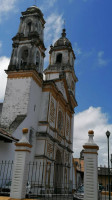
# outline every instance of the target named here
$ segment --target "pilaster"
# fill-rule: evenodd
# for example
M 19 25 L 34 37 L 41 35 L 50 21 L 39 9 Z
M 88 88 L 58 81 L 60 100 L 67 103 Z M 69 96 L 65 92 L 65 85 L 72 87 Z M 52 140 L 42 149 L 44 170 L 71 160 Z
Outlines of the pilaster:
M 93 139 L 94 133 L 92 130 L 88 132 L 89 139 L 87 143 L 83 146 L 84 148 L 84 200 L 98 200 L 98 153 L 99 147 L 95 143 Z
M 28 129 L 23 129 L 23 134 L 22 138 L 19 142 L 14 145 L 16 145 L 15 156 L 13 172 L 12 183 L 11 188 L 11 192 L 10 197 L 16 199 L 21 199 L 25 198 L 26 191 L 26 187 L 28 174 L 28 170 L 29 156 L 31 149 L 32 146 L 29 143 L 26 137 L 27 132 L 28 134 Z

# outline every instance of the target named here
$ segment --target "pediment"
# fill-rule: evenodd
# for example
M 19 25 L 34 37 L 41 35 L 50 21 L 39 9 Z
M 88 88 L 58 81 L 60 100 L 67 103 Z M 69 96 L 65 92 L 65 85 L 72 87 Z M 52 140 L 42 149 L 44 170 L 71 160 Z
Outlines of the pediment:
M 66 101 L 68 102 L 69 101 L 68 97 L 69 97 L 68 91 L 67 84 L 65 79 L 61 79 L 63 80 L 56 80 L 55 83 L 58 89 L 61 93 Z

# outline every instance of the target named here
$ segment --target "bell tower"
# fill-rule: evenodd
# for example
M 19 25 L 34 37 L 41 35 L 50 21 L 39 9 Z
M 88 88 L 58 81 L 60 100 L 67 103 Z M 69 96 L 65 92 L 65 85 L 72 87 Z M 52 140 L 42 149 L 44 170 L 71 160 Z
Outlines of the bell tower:
M 44 33 L 43 33 L 45 21 L 43 17 L 43 15 L 40 9 L 35 6 L 33 6 L 29 8 L 24 12 L 22 12 L 22 16 L 20 19 L 20 24 L 18 32 L 15 37 L 12 38 L 13 42 L 13 48 L 10 63 L 8 69 L 9 71 L 20 70 L 29 70 L 34 69 L 38 72 L 42 74 L 43 73 L 43 69 L 45 53 L 44 39 Z
M 44 71 L 46 79 L 47 80 L 53 80 L 63 78 L 65 78 L 67 82 L 68 88 L 69 93 L 75 98 L 75 87 L 76 83 L 78 80 L 75 74 L 74 65 L 75 59 L 76 59 L 71 43 L 66 36 L 66 31 L 64 28 L 62 31 L 61 37 L 53 44 L 55 45 L 51 45 L 50 48 L 49 55 L 50 53 L 49 59 L 49 63 L 48 67 Z
M 31 6 L 24 12 L 22 12 L 22 17 L 20 18 L 20 22 L 19 29 L 16 35 L 12 38 L 13 42 L 12 48 L 12 53 L 8 69 L 6 72 L 8 76 L 6 89 L 1 118 L 1 127 L 3 127 L 13 132 L 22 122 L 28 115 L 29 113 L 35 116 L 33 122 L 38 119 L 37 112 L 34 111 L 39 109 L 40 100 L 42 89 L 41 89 L 43 81 L 43 70 L 45 53 L 44 38 L 44 27 L 45 21 L 42 13 L 39 8 L 35 6 Z M 34 126 L 36 129 L 37 123 L 36 121 Z

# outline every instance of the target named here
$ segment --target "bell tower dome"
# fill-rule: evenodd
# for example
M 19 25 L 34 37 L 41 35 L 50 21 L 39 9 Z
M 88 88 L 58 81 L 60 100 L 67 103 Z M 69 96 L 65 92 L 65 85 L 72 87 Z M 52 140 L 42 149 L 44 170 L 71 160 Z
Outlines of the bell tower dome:
M 66 79 L 68 87 L 69 92 L 71 92 L 75 97 L 75 84 L 78 80 L 75 74 L 74 66 L 74 62 L 76 58 L 70 41 L 67 39 L 66 35 L 66 31 L 64 28 L 62 31 L 61 38 L 58 39 L 54 44 L 54 46 L 51 45 L 50 48 L 49 55 L 50 53 L 49 63 L 48 67 L 44 70 L 46 80 L 52 80 L 59 79 L 64 77 Z
M 74 67 L 75 54 L 74 54 L 71 43 L 66 37 L 66 31 L 64 28 L 62 31 L 61 38 L 59 38 L 54 44 L 54 48 L 52 45 L 50 50 L 49 54 L 50 52 L 50 64 L 53 65 L 54 65 L 54 64 L 58 66 L 60 65 L 60 69 L 64 67 L 65 69 L 68 65 L 70 67 Z
M 20 24 L 18 32 L 15 37 L 12 38 L 13 42 L 13 48 L 10 63 L 8 69 L 9 71 L 22 70 L 29 70 L 33 69 L 42 74 L 43 73 L 43 69 L 45 53 L 45 48 L 43 39 L 44 35 L 44 27 L 45 21 L 43 17 L 43 15 L 41 11 L 38 7 L 34 6 L 30 6 L 25 12 L 22 12 L 22 16 L 20 19 Z

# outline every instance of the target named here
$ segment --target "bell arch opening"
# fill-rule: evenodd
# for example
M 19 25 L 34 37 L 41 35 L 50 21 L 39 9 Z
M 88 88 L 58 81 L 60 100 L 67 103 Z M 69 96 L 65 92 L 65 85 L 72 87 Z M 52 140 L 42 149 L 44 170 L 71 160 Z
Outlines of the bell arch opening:
M 62 53 L 59 53 L 56 58 L 56 63 L 61 63 L 62 61 Z
M 28 29 L 28 33 L 32 32 L 31 31 L 32 23 L 30 20 L 27 24 Z
M 37 50 L 36 57 L 36 64 L 37 72 L 39 70 L 40 62 L 40 54 Z
M 31 18 L 26 18 L 25 20 L 24 18 L 23 24 L 21 25 L 22 31 L 23 29 L 24 36 L 27 36 L 32 32 L 33 28 L 33 22 Z
M 29 56 L 28 48 L 26 47 L 24 47 L 20 49 L 19 56 L 19 60 L 20 60 L 19 64 L 19 68 L 24 69 L 25 69 L 25 68 L 28 63 L 28 54 Z

